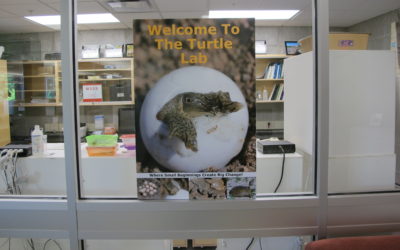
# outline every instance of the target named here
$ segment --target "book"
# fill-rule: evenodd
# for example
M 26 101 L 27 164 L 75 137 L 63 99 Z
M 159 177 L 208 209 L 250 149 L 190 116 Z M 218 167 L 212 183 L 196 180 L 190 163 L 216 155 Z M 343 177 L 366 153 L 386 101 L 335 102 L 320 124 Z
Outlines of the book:
M 277 86 L 277 84 L 275 84 L 270 94 L 269 99 L 270 101 L 273 100 L 273 96 L 276 90 Z
M 278 63 L 278 67 L 277 76 L 276 78 L 279 79 L 281 79 L 282 65 L 284 63 L 279 62 L 281 63 Z
M 268 64 L 265 68 L 265 69 L 264 73 L 263 78 L 266 79 L 269 73 L 269 72 L 271 65 L 272 64 Z
M 284 77 L 284 63 L 282 62 L 281 70 L 280 74 L 280 78 L 283 79 Z
M 281 100 L 281 96 L 283 92 L 283 83 L 282 83 L 278 85 L 280 86 L 279 87 L 277 95 L 275 100 Z
M 275 98 L 277 98 L 279 90 L 279 84 L 275 84 L 273 93 L 272 94 L 271 100 L 278 100 Z
M 276 63 L 275 66 L 273 75 L 273 79 L 277 79 L 278 72 L 279 68 L 279 63 Z
M 273 72 L 275 68 L 275 64 L 273 63 L 271 63 L 268 68 L 268 71 L 266 77 L 265 75 L 265 79 L 272 79 L 273 75 Z

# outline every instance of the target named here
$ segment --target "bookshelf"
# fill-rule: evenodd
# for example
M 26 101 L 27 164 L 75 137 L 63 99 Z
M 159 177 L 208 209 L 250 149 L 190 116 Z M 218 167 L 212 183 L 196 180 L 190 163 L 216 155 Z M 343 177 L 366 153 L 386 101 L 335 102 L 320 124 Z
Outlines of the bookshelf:
M 256 102 L 260 104 L 277 103 L 283 103 L 283 98 L 284 94 L 283 87 L 284 80 L 283 75 L 283 60 L 287 58 L 287 55 L 279 54 L 256 54 L 256 93 L 261 93 L 261 99 L 256 97 Z M 265 100 L 263 97 L 263 93 L 265 89 L 268 94 L 268 98 Z M 274 90 L 278 91 L 280 87 L 281 88 L 279 96 L 277 92 L 274 97 Z
M 256 124 L 257 130 L 265 130 L 269 131 L 276 130 L 283 130 L 283 118 L 284 96 L 284 79 L 283 70 L 284 66 L 283 61 L 289 56 L 282 54 L 256 54 L 256 101 L 257 119 Z M 267 98 L 263 98 L 263 94 L 266 89 L 268 96 Z M 271 69 L 273 65 L 279 65 L 275 73 L 275 69 Z

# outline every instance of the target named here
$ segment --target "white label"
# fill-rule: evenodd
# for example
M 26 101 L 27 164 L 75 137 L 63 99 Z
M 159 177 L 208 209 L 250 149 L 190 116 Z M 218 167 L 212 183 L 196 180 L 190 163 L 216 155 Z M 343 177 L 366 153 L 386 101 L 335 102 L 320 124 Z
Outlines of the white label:
M 124 93 L 117 93 L 117 97 L 124 97 Z

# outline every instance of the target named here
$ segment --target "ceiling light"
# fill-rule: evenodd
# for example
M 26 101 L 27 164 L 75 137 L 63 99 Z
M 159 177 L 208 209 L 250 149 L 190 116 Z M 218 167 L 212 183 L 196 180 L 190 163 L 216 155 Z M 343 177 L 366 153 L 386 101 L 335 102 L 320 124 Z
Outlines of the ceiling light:
M 25 16 L 25 18 L 37 23 L 44 25 L 59 25 L 60 23 L 60 16 L 58 15 L 52 15 L 50 16 Z
M 299 12 L 299 10 L 211 10 L 210 9 L 208 18 L 254 18 L 260 20 L 284 20 L 292 18 L 295 14 Z
M 111 13 L 103 13 L 99 14 L 78 14 L 77 17 L 77 23 L 80 24 L 85 24 L 104 23 L 118 23 L 119 21 L 118 19 L 114 17 Z
M 147 0 L 115 0 L 107 2 L 108 5 L 113 8 L 120 8 L 124 7 L 141 9 L 150 7 L 149 6 L 149 4 Z
M 80 24 L 88 24 L 107 23 L 116 23 L 120 21 L 116 18 L 110 13 L 102 13 L 100 14 L 78 14 L 77 17 L 77 23 Z M 25 16 L 25 18 L 37 23 L 48 26 L 49 25 L 60 25 L 60 16 L 58 15 L 51 15 L 49 16 Z
M 125 12 L 129 13 L 148 12 L 153 11 L 151 3 L 147 0 L 109 0 L 111 1 L 107 1 L 105 7 L 107 8 L 111 8 L 113 13 L 114 12 Z

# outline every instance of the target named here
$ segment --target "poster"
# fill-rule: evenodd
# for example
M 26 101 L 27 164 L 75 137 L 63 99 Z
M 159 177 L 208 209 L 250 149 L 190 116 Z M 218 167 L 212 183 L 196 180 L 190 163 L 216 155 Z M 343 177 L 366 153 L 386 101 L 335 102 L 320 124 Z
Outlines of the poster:
M 256 179 L 255 112 L 255 88 L 254 19 L 165 19 L 161 20 L 134 20 L 135 72 L 135 102 L 136 114 L 138 199 L 171 199 L 211 200 L 218 199 L 251 199 L 255 197 Z

